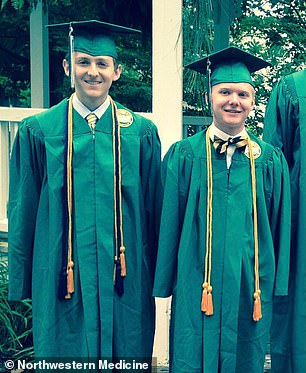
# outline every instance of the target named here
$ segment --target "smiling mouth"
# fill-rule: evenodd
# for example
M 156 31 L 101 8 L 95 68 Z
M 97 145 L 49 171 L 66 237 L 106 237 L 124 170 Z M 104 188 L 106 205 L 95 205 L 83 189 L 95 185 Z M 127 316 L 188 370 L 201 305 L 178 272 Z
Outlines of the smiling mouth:
M 232 110 L 225 110 L 225 112 L 229 113 L 240 114 L 241 112 L 242 111 Z
M 99 81 L 85 81 L 87 84 L 92 85 L 97 85 L 102 83 Z

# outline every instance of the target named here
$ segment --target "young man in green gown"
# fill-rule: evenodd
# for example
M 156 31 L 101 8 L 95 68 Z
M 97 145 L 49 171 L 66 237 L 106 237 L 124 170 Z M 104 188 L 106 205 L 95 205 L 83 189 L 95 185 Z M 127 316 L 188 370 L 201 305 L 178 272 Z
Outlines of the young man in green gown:
M 9 227 L 9 298 L 13 300 L 32 298 L 35 357 L 129 358 L 151 359 L 155 324 L 155 305 L 152 292 L 157 246 L 158 204 L 158 190 L 160 170 L 160 143 L 156 126 L 150 121 L 113 101 L 109 94 L 112 83 L 120 78 L 122 67 L 117 61 L 117 52 L 113 37 L 118 33 L 130 33 L 136 31 L 97 21 L 87 21 L 58 25 L 66 29 L 70 28 L 70 59 L 63 62 L 65 73 L 73 78 L 75 91 L 70 98 L 39 114 L 23 120 L 19 127 L 12 154 L 10 168 Z
M 204 74 L 211 68 L 211 103 L 213 118 L 210 126 L 197 134 L 174 144 L 165 156 L 162 169 L 162 176 L 164 191 L 157 264 L 153 294 L 159 297 L 172 297 L 170 336 L 170 373 L 263 373 L 272 313 L 272 297 L 286 295 L 288 287 L 290 227 L 290 201 L 289 178 L 286 161 L 280 150 L 260 140 L 245 129 L 245 121 L 254 106 L 254 85 L 250 73 L 265 67 L 267 63 L 237 48 L 231 47 L 186 66 Z
M 286 158 L 289 168 L 291 184 L 291 256 L 289 290 L 289 296 L 274 303 L 275 315 L 272 326 L 272 338 L 271 349 L 272 359 L 271 372 L 276 373 L 304 373 L 306 368 L 306 287 L 306 235 L 305 231 L 306 215 L 304 209 L 306 204 L 305 183 L 306 166 L 304 161 L 306 152 L 304 148 L 306 144 L 306 69 L 281 78 L 273 90 L 267 106 L 264 124 L 264 139 L 282 150 Z

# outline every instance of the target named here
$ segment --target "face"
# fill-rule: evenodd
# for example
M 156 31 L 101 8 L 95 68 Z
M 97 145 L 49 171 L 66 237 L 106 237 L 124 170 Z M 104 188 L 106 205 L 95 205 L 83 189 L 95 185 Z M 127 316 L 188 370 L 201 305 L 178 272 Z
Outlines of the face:
M 74 64 L 75 86 L 75 91 L 80 101 L 91 110 L 95 109 L 103 103 L 107 97 L 112 83 L 120 78 L 122 68 L 120 64 L 115 69 L 114 60 L 111 56 L 93 56 L 79 52 L 74 52 Z M 69 76 L 69 65 L 67 60 L 64 60 L 63 65 L 66 76 Z
M 254 88 L 248 83 L 221 83 L 213 86 L 211 95 L 213 116 L 214 118 L 214 122 L 217 128 L 230 135 L 235 135 L 242 131 L 245 125 L 245 121 L 254 106 Z

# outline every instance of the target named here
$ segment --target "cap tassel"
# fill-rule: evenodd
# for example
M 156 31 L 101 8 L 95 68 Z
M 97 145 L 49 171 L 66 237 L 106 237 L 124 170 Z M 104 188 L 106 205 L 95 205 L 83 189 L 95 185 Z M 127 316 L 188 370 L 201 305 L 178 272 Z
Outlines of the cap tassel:
M 262 317 L 261 306 L 260 291 L 258 288 L 258 290 L 254 292 L 254 301 L 253 316 L 253 320 L 255 321 L 259 321 Z
M 122 246 L 120 248 L 120 257 L 121 271 L 121 275 L 122 277 L 126 277 L 126 267 L 125 252 L 125 248 L 126 247 Z

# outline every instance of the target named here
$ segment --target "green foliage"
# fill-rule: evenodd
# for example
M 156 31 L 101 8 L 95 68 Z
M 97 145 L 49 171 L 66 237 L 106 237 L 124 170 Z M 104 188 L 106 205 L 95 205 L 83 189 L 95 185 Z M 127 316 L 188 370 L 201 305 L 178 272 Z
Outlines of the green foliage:
M 256 108 L 253 115 L 249 120 L 249 127 L 257 134 L 261 134 L 262 130 L 265 107 L 269 98 L 272 89 L 274 85 L 281 77 L 302 69 L 306 67 L 306 9 L 304 0 L 288 1 L 290 0 L 274 1 L 254 1 L 246 0 L 243 5 L 243 15 L 238 19 L 233 22 L 231 29 L 231 42 L 251 53 L 260 56 L 271 63 L 273 67 L 261 71 L 255 76 L 256 88 Z
M 143 49 L 142 44 L 137 38 L 130 38 L 129 43 L 129 47 L 125 48 L 121 43 L 126 42 L 123 40 L 118 40 L 118 53 L 120 57 L 120 62 L 122 65 L 122 73 L 120 79 L 112 85 L 110 94 L 114 99 L 135 111 L 150 112 L 152 109 L 152 77 L 151 54 L 151 50 Z
M 24 8 L 30 9 L 28 8 L 36 7 L 40 0 L 2 0 L 1 5 L 1 11 L 6 5 L 10 5 L 16 10 L 20 10 Z M 42 3 L 45 8 L 55 5 L 58 6 L 63 6 L 70 5 L 72 1 L 68 0 L 42 0 Z
M 19 359 L 30 359 L 33 357 L 32 336 L 31 332 L 32 322 L 32 309 L 30 301 L 26 300 L 12 304 L 8 302 L 8 279 L 7 262 L 0 258 L 0 356 L 4 358 L 10 358 L 14 360 Z
M 209 0 L 202 1 L 196 0 L 184 0 L 183 15 L 183 60 L 185 65 L 198 59 L 213 50 L 213 17 L 211 3 Z M 206 77 L 189 69 L 183 69 L 183 95 L 184 99 L 183 108 L 185 115 L 194 115 L 203 116 L 209 115 L 209 109 L 205 97 L 205 93 L 207 90 L 207 84 Z
M 0 76 L 0 85 L 1 89 L 0 96 L 0 100 L 5 99 L 7 105 L 15 105 L 17 102 L 19 107 L 30 107 L 31 96 L 30 92 L 29 83 L 25 81 L 21 81 L 19 80 L 15 81 L 11 78 L 6 76 Z
M 108 0 L 43 0 L 43 4 L 48 8 L 48 23 L 52 24 L 75 20 L 98 19 L 108 22 L 124 25 L 142 30 L 142 36 L 135 38 L 118 39 L 120 61 L 123 66 L 123 73 L 119 81 L 115 83 L 111 90 L 112 96 L 123 104 L 137 111 L 150 111 L 152 98 L 151 40 L 152 20 L 152 4 L 151 0 L 144 1 L 140 0 L 115 0 L 110 4 Z M 0 84 L 0 106 L 30 106 L 30 29 L 29 18 L 30 10 L 37 4 L 39 0 L 2 0 L 1 4 L 0 41 Z M 61 63 L 67 51 L 67 36 L 63 32 L 49 29 L 50 104 L 54 105 L 70 93 L 69 80 L 65 78 Z

